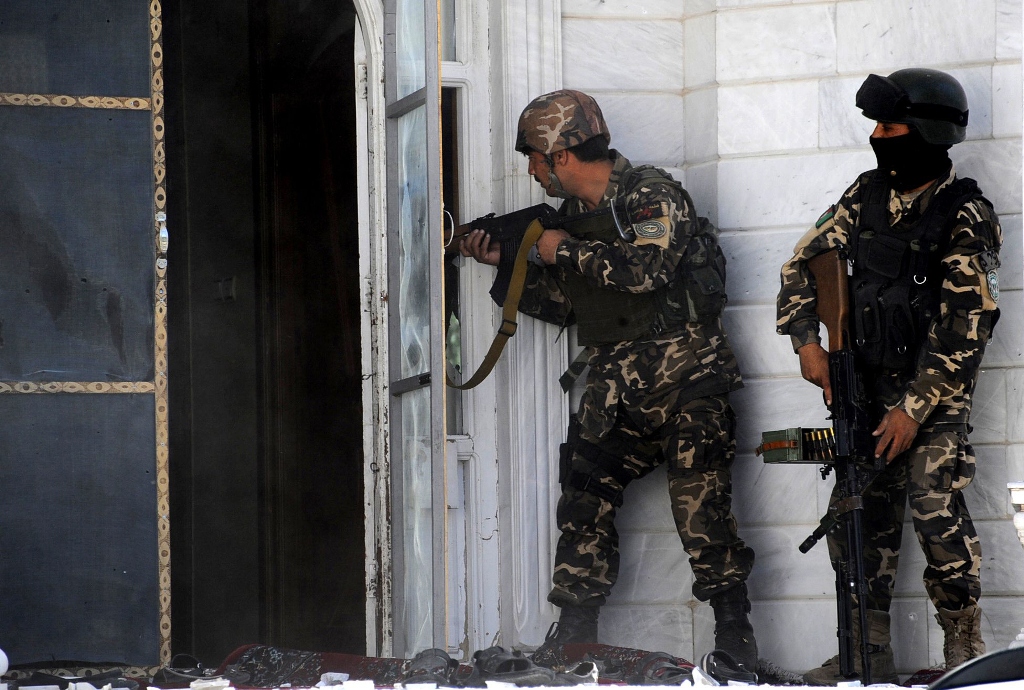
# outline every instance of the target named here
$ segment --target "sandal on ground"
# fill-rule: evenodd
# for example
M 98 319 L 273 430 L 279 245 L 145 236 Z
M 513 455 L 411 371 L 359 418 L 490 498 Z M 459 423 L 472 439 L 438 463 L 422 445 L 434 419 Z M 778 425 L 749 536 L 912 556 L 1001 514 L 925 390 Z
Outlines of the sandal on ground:
M 679 685 L 685 682 L 693 682 L 691 670 L 678 666 L 676 657 L 664 652 L 653 652 L 642 659 L 636 666 L 635 677 L 629 680 L 639 685 Z
M 723 684 L 728 684 L 730 681 L 740 683 L 757 684 L 758 677 L 755 671 L 749 670 L 728 653 L 721 650 L 714 650 L 704 655 L 698 667 L 708 675 Z
M 442 649 L 433 648 L 419 652 L 411 661 L 408 668 L 402 678 L 403 685 L 419 683 L 434 683 L 438 685 L 454 685 L 454 676 L 460 664 L 454 660 Z
M 508 651 L 501 647 L 495 646 L 474 653 L 474 672 L 467 684 L 478 687 L 484 686 L 487 680 L 513 683 L 521 687 L 529 687 L 553 684 L 555 674 L 551 669 L 536 665 L 533 661 L 517 650 Z

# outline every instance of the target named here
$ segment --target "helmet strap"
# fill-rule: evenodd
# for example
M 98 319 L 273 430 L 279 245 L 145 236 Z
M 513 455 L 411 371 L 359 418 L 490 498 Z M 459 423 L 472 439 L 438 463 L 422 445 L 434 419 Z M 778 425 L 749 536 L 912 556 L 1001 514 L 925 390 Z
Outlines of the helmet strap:
M 548 178 L 549 176 L 549 184 L 547 192 L 550 196 L 557 198 L 568 199 L 573 197 L 565 190 L 560 180 L 554 170 L 554 160 L 550 154 L 544 154 L 544 159 L 549 169 Z

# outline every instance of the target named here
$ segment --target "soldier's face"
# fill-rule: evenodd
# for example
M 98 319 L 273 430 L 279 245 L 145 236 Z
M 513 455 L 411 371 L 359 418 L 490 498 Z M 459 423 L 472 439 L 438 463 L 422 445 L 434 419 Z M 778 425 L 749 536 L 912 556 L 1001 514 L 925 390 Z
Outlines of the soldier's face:
M 871 135 L 872 138 L 890 138 L 909 134 L 910 130 L 909 125 L 900 123 L 891 123 L 878 121 Z
M 550 167 L 548 162 L 544 155 L 535 151 L 531 151 L 528 155 L 528 172 L 546 191 L 550 184 Z

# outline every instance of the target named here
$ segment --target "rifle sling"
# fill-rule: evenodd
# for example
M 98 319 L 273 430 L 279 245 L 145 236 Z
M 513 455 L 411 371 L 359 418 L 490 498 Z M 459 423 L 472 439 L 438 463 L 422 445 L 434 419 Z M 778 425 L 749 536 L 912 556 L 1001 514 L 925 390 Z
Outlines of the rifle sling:
M 502 322 L 480 366 L 470 379 L 461 384 L 454 383 L 446 372 L 445 376 L 447 385 L 458 390 L 467 390 L 475 387 L 487 377 L 499 358 L 508 339 L 514 335 L 517 328 L 517 311 L 524 287 L 527 272 L 530 249 L 534 246 L 545 229 L 540 219 L 536 219 L 528 226 L 517 252 L 510 284 L 502 308 Z

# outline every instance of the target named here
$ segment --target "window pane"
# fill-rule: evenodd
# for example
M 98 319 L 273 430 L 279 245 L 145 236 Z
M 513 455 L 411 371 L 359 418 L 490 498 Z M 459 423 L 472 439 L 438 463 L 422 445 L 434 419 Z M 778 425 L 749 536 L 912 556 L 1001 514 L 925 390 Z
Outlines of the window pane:
M 404 569 L 402 579 L 404 590 L 403 625 L 406 637 L 406 650 L 413 652 L 429 648 L 433 646 L 433 552 L 432 544 L 433 534 L 430 408 L 430 388 L 424 388 L 402 395 L 401 411 L 403 448 L 403 535 Z
M 429 241 L 425 107 L 420 107 L 401 118 L 398 124 L 400 142 L 398 191 L 399 223 L 399 277 L 398 321 L 400 325 L 401 379 L 430 372 L 430 262 L 435 256 L 435 248 Z
M 456 30 L 456 0 L 441 0 L 440 7 L 440 24 L 441 44 L 440 59 L 443 61 L 455 61 L 457 57 Z
M 10 93 L 147 97 L 150 93 L 150 28 L 149 3 L 136 0 L 71 0 L 42 2 L 38 0 L 0 0 L 0 91 Z
M 397 99 L 401 99 L 425 86 L 425 46 L 424 11 L 423 0 L 397 0 L 396 54 L 398 75 L 397 84 Z

